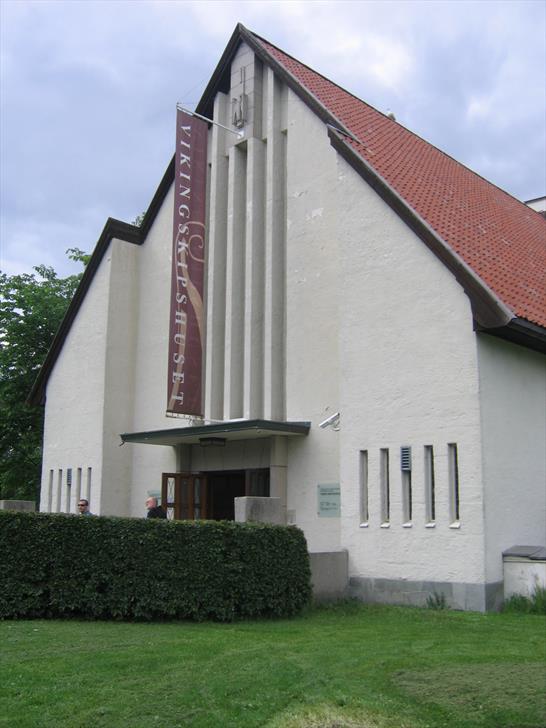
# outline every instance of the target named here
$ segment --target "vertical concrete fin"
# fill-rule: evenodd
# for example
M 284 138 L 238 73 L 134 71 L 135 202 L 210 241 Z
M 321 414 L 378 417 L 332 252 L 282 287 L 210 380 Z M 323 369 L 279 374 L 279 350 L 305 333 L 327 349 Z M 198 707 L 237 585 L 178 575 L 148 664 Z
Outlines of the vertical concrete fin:
M 226 151 L 226 132 L 220 127 L 213 124 L 212 129 L 208 254 L 207 309 L 205 381 L 205 418 L 210 419 L 222 419 L 224 410 L 224 380 L 226 320 L 226 263 L 228 204 L 228 159 Z M 229 110 L 229 99 L 225 94 L 217 93 L 214 104 L 214 120 L 222 124 L 227 125 Z
M 232 146 L 229 151 L 227 218 L 226 287 L 226 304 L 225 313 L 226 321 L 224 395 L 224 417 L 228 419 L 243 417 L 244 329 L 245 280 L 245 237 L 246 177 L 247 157 L 246 150 L 239 146 Z
M 243 44 L 232 62 L 230 94 L 224 109 L 227 121 L 243 131 L 244 139 L 238 140 L 233 134 L 226 137 L 229 160 L 226 183 L 226 282 L 224 316 L 225 323 L 224 390 L 215 394 L 215 351 L 211 351 L 206 387 L 211 389 L 208 412 L 211 418 L 251 418 L 285 419 L 285 305 L 286 187 L 286 136 L 281 130 L 286 102 L 281 83 L 270 69 L 265 68 L 250 49 Z M 216 314 L 214 274 L 211 270 L 209 301 L 212 307 L 208 322 L 213 326 Z M 211 194 L 220 196 L 220 175 L 213 170 Z M 215 255 L 216 233 L 211 230 L 211 256 Z M 212 218 L 221 216 L 222 212 L 215 212 L 218 201 L 211 201 Z M 214 403 L 223 396 L 223 413 Z M 217 164 L 217 157 L 213 155 L 212 164 Z
M 265 195 L 264 172 L 266 151 L 266 144 L 259 139 L 251 138 L 248 143 L 246 201 L 245 321 L 244 372 L 244 418 L 251 419 L 263 417 L 263 369 L 264 279 L 264 219 Z
M 285 401 L 285 257 L 286 235 L 286 137 L 282 132 L 284 96 L 280 82 L 276 79 L 272 70 L 268 68 L 264 88 L 264 125 L 267 137 L 266 177 L 265 234 L 265 265 L 264 354 L 264 415 L 266 419 L 283 420 L 286 412 Z
M 277 436 L 271 438 L 270 463 L 270 496 L 280 499 L 284 519 L 286 519 L 287 497 L 287 474 L 288 448 L 286 438 Z

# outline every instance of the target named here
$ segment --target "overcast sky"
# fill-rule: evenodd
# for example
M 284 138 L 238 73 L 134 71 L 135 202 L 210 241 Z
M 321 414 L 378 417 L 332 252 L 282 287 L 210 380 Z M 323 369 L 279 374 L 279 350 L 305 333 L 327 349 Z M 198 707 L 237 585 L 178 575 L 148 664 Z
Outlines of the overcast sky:
M 393 110 L 399 122 L 520 199 L 526 200 L 546 194 L 546 5 L 542 0 L 393 2 L 323 1 L 250 2 L 161 0 L 0 0 L 1 66 L 1 209 L 0 268 L 7 273 L 29 272 L 38 263 L 52 265 L 62 276 L 77 269 L 64 256 L 70 246 L 92 251 L 108 215 L 129 222 L 147 208 L 174 150 L 175 102 L 195 107 L 238 21 L 382 111 Z

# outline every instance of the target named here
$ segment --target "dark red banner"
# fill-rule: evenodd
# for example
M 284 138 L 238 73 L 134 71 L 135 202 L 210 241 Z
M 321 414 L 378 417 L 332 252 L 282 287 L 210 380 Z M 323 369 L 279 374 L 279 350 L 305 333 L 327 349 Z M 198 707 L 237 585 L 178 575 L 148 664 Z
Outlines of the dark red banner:
M 204 280 L 207 149 L 208 123 L 177 109 L 172 260 L 167 411 L 180 414 L 203 415 L 202 394 L 202 376 L 204 341 L 204 309 L 203 302 Z

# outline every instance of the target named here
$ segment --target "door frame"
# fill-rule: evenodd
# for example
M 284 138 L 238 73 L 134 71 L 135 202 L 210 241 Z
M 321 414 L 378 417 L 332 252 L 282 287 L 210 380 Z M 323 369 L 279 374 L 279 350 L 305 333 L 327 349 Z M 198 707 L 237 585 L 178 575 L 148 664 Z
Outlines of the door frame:
M 199 520 L 208 518 L 208 486 L 206 474 L 201 472 L 197 473 L 182 472 L 180 473 L 162 473 L 161 494 L 161 503 L 167 514 L 167 518 L 171 520 Z

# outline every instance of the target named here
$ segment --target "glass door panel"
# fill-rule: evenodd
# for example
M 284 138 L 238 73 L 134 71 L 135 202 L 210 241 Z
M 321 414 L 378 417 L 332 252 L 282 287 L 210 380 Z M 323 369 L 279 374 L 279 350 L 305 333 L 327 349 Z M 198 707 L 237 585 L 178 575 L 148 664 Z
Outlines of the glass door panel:
M 167 519 L 172 520 L 175 518 L 176 504 L 176 484 L 177 474 L 164 473 L 162 476 L 162 496 L 161 503 L 167 514 Z
M 193 518 L 193 495 L 191 491 L 191 483 L 192 479 L 191 476 L 183 476 L 179 476 L 180 481 L 179 492 L 178 506 L 176 518 L 178 519 L 187 520 Z

